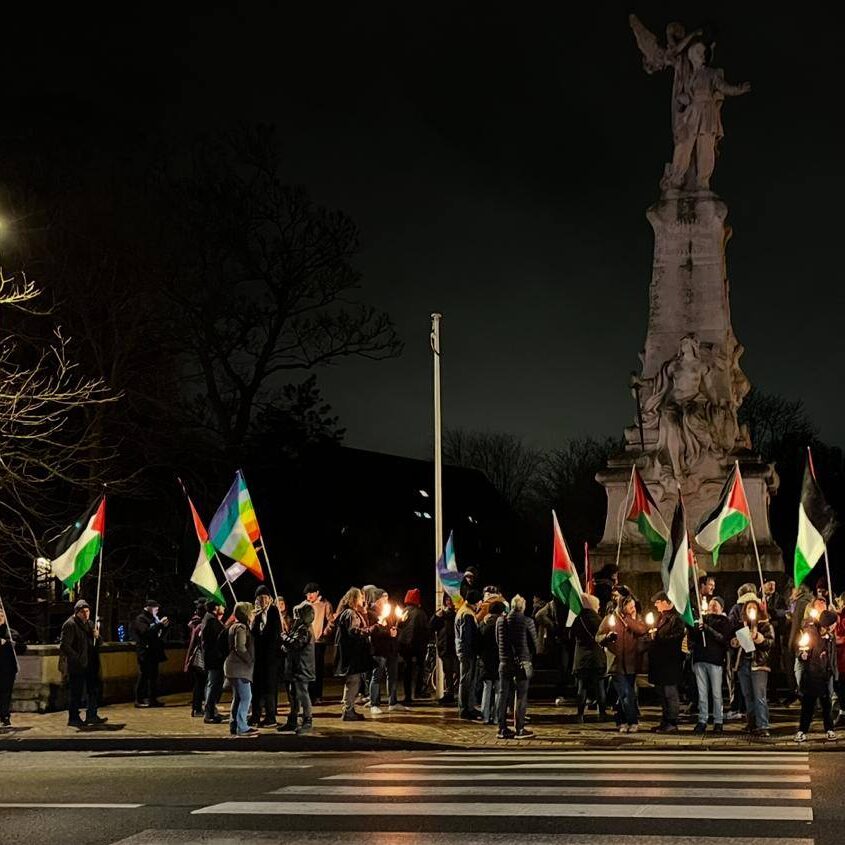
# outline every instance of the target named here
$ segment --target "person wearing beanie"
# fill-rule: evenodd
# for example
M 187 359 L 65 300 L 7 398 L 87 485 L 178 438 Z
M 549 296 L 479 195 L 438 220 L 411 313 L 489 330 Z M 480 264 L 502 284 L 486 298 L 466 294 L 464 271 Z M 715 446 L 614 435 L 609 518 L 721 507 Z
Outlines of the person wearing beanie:
M 478 589 L 479 572 L 477 567 L 473 566 L 469 566 L 465 571 L 461 581 L 459 589 L 461 597 L 466 600 L 468 591 L 475 589 Z
M 233 616 L 227 625 L 228 653 L 224 662 L 224 676 L 229 680 L 232 690 L 232 702 L 229 726 L 231 736 L 255 737 L 259 732 L 249 727 L 247 718 L 252 698 L 252 683 L 255 661 L 255 647 L 251 629 L 255 614 L 255 606 L 248 602 L 239 602 L 234 606 Z
M 712 696 L 713 708 L 713 733 L 722 733 L 724 720 L 722 690 L 723 673 L 733 633 L 728 619 L 724 612 L 724 599 L 714 595 L 709 601 L 706 612 L 688 632 L 688 640 L 692 647 L 692 664 L 698 692 L 698 719 L 693 733 L 702 734 L 706 732 L 710 714 L 709 704 Z
M 59 647 L 60 657 L 60 669 L 67 680 L 68 692 L 68 725 L 77 728 L 102 724 L 107 720 L 98 716 L 98 707 L 100 696 L 99 631 L 91 620 L 91 610 L 89 604 L 82 599 L 75 603 L 73 614 L 63 623 Z M 84 691 L 87 695 L 86 719 L 83 721 L 79 715 Z
M 210 599 L 205 606 L 206 612 L 202 622 L 200 635 L 204 662 L 207 678 L 204 707 L 204 723 L 211 724 L 219 724 L 223 718 L 217 713 L 217 705 L 222 693 L 224 681 L 223 668 L 225 655 L 220 646 L 220 636 L 224 629 L 222 621 L 225 610 L 224 606 L 216 599 Z
M 729 696 L 729 708 L 724 721 L 740 721 L 747 718 L 747 706 L 737 672 L 741 657 L 739 649 L 732 647 L 727 656 L 727 680 Z M 732 630 L 742 626 L 742 616 L 745 597 L 757 597 L 757 585 L 751 582 L 741 584 L 737 591 L 737 602 L 730 610 L 727 615 Z
M 306 734 L 312 730 L 312 708 L 307 686 L 315 678 L 313 620 L 314 608 L 307 600 L 293 608 L 293 620 L 289 630 L 283 632 L 281 636 L 281 646 L 285 656 L 284 665 L 284 679 L 286 683 L 290 706 L 289 714 L 285 724 L 278 728 L 278 732 L 287 733 Z M 300 712 L 303 716 L 301 725 L 297 724 Z
M 391 710 L 407 709 L 398 703 L 398 668 L 399 662 L 397 614 L 389 606 L 387 592 L 380 588 L 375 588 L 370 592 L 371 600 L 367 601 L 367 618 L 371 631 L 371 644 L 373 667 L 369 687 L 369 697 L 370 715 L 379 717 L 384 712 L 381 705 L 382 682 L 385 686 L 387 697 L 387 707 Z
M 459 667 L 459 678 L 458 701 L 460 718 L 477 722 L 482 719 L 482 714 L 478 708 L 476 698 L 477 665 L 480 647 L 478 625 L 476 619 L 476 612 L 483 598 L 481 591 L 471 587 L 466 593 L 465 600 L 456 613 L 455 624 L 455 641 Z
M 801 698 L 801 711 L 798 731 L 795 736 L 795 741 L 801 743 L 806 741 L 817 703 L 821 705 L 823 723 L 827 739 L 831 741 L 837 739 L 832 714 L 831 689 L 832 680 L 836 673 L 835 662 L 835 630 L 838 620 L 837 614 L 830 610 L 825 610 L 820 613 L 818 621 L 808 620 L 804 625 L 798 648 L 798 658 L 803 664 L 800 686 Z
M 194 611 L 187 625 L 188 633 L 188 644 L 183 665 L 183 671 L 191 676 L 193 691 L 191 713 L 191 717 L 202 717 L 204 710 L 204 696 L 207 683 L 207 678 L 202 647 L 201 631 L 203 618 L 205 614 L 206 599 L 197 599 L 195 603 Z
M 169 618 L 158 616 L 159 602 L 149 597 L 145 602 L 144 609 L 136 617 L 132 624 L 132 634 L 137 646 L 136 654 L 139 672 L 136 686 L 135 707 L 160 707 L 165 706 L 157 697 L 159 665 L 166 660 L 165 646 L 163 639 L 164 634 L 169 625 Z
M 419 698 L 425 697 L 425 662 L 427 646 L 430 636 L 428 615 L 421 606 L 421 593 L 417 587 L 407 590 L 404 601 L 405 612 L 398 625 L 397 641 L 400 656 L 404 664 L 403 673 L 404 698 L 402 703 L 406 706 L 411 706 L 414 697 Z
M 280 660 L 281 656 L 280 641 L 282 629 L 280 613 L 269 589 L 263 585 L 257 588 L 255 595 L 255 612 L 251 629 L 255 655 L 252 683 L 252 710 L 250 725 L 264 727 L 277 727 L 276 715 L 278 700 L 278 691 Z
M 305 600 L 311 604 L 314 610 L 314 618 L 312 623 L 315 645 L 315 680 L 309 684 L 309 694 L 313 705 L 321 701 L 323 694 L 323 685 L 326 655 L 328 644 L 334 637 L 333 623 L 334 619 L 334 611 L 331 603 L 322 597 L 319 584 L 310 581 L 303 589 Z

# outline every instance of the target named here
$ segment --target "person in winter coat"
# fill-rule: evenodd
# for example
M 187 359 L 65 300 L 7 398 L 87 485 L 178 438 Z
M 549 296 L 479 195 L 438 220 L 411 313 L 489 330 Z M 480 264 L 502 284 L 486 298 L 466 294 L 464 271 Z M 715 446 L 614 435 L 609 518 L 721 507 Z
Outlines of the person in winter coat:
M 840 726 L 845 718 L 845 592 L 839 596 L 837 603 L 838 617 L 834 632 L 836 647 L 836 663 L 837 667 L 835 687 L 840 705 L 841 714 L 839 721 Z
M 435 636 L 437 654 L 441 661 L 444 677 L 444 694 L 439 703 L 443 705 L 454 704 L 458 680 L 458 664 L 455 640 L 455 618 L 456 612 L 451 598 L 445 591 L 442 598 L 442 605 L 430 619 L 429 626 L 431 631 Z
M 462 598 L 466 601 L 468 593 L 472 590 L 477 590 L 481 596 L 483 592 L 480 590 L 479 573 L 478 568 L 474 566 L 469 566 L 465 571 L 459 587 L 459 591 Z
M 210 724 L 219 724 L 223 719 L 217 712 L 217 705 L 222 693 L 224 680 L 223 673 L 224 656 L 220 649 L 220 636 L 224 628 L 222 621 L 224 613 L 224 607 L 216 600 L 212 599 L 206 602 L 205 613 L 201 626 L 200 637 L 204 664 L 207 678 L 205 693 L 204 722 Z
M 362 590 L 353 587 L 348 590 L 339 604 L 335 622 L 336 638 L 335 675 L 344 679 L 341 719 L 345 721 L 362 721 L 365 717 L 354 709 L 355 700 L 361 687 L 364 674 L 370 671 L 372 664 L 370 648 L 370 627 L 367 620 L 364 595 Z
M 537 648 L 537 637 L 534 621 L 525 615 L 525 599 L 519 595 L 514 595 L 510 613 L 500 616 L 496 624 L 496 640 L 498 649 L 499 665 L 498 739 L 532 738 L 535 734 L 525 727 L 528 690 L 533 671 L 533 661 Z M 515 691 L 516 698 L 514 708 L 515 733 L 508 728 L 507 719 L 508 709 Z
M 798 642 L 802 632 L 805 617 L 814 597 L 812 592 L 806 584 L 802 583 L 799 587 L 794 588 L 790 597 L 791 612 L 789 616 L 789 646 L 796 689 L 800 689 L 800 676 L 804 663 L 800 658 L 798 651 Z
M 476 617 L 476 611 L 482 600 L 482 592 L 476 589 L 469 589 L 464 602 L 456 613 L 455 626 L 455 640 L 456 652 L 459 664 L 459 679 L 458 702 L 460 718 L 472 721 L 481 720 L 482 715 L 477 706 L 476 697 L 477 663 L 479 652 L 479 635 Z
M 368 609 L 368 623 L 371 629 L 372 660 L 374 665 L 369 690 L 371 716 L 379 716 L 383 714 L 381 706 L 381 684 L 385 685 L 387 697 L 387 706 L 391 709 L 404 709 L 404 705 L 399 705 L 397 701 L 398 671 L 398 633 L 395 613 L 391 612 L 387 592 L 378 589 L 378 595 Z
M 652 597 L 652 603 L 660 614 L 655 626 L 649 630 L 650 643 L 649 650 L 649 680 L 657 689 L 661 703 L 661 722 L 654 731 L 661 733 L 677 732 L 680 706 L 679 693 L 679 685 L 681 681 L 683 660 L 682 645 L 686 632 L 686 626 L 665 592 L 661 591 Z
M 688 638 L 692 647 L 692 659 L 698 694 L 698 715 L 694 733 L 701 734 L 705 733 L 709 719 L 709 702 L 712 695 L 714 733 L 722 733 L 724 719 L 722 694 L 724 669 L 733 633 L 730 622 L 724 612 L 724 600 L 715 596 L 710 599 L 707 612 L 698 622 L 695 627 L 688 630 Z
M 804 624 L 798 647 L 798 659 L 804 664 L 801 676 L 801 710 L 799 728 L 795 737 L 796 742 L 801 743 L 806 741 L 817 702 L 821 704 L 824 729 L 828 740 L 835 740 L 836 736 L 832 714 L 830 687 L 831 680 L 835 674 L 835 630 L 838 620 L 837 614 L 829 609 L 820 614 L 818 622 L 809 619 Z
M 554 702 L 557 707 L 565 704 L 564 696 L 569 675 L 570 649 L 570 641 L 571 629 L 566 627 L 566 621 L 568 614 L 568 610 L 557 597 L 553 598 L 537 611 L 534 618 L 538 633 L 538 641 L 542 642 L 541 630 L 545 632 L 546 652 L 553 650 L 553 658 L 555 667 L 559 672 L 557 690 L 557 695 Z
M 494 602 L 488 606 L 486 617 L 479 623 L 480 664 L 479 668 L 482 687 L 482 700 L 481 709 L 484 723 L 490 725 L 496 724 L 499 683 L 499 659 L 498 644 L 496 638 L 496 625 L 499 619 L 505 612 L 505 602 Z
M 305 601 L 293 609 L 293 619 L 289 629 L 281 634 L 281 648 L 285 655 L 283 676 L 286 683 L 290 706 L 289 714 L 285 724 L 278 728 L 279 732 L 300 734 L 309 733 L 312 729 L 312 707 L 307 686 L 315 679 L 315 647 L 313 629 L 314 608 L 309 602 Z M 301 726 L 297 724 L 300 711 L 302 716 Z
M 613 655 L 610 672 L 618 702 L 618 720 L 620 733 L 634 733 L 638 731 L 639 719 L 639 711 L 636 694 L 636 676 L 640 670 L 642 638 L 648 634 L 647 626 L 637 613 L 636 599 L 631 595 L 621 599 L 617 610 L 607 615 L 601 622 L 596 637 L 597 642 Z
M 280 640 L 282 627 L 279 611 L 268 588 L 262 585 L 257 588 L 255 595 L 256 612 L 253 619 L 251 632 L 255 646 L 255 663 L 252 688 L 253 700 L 250 724 L 262 727 L 277 727 L 276 714 L 278 699 L 279 666 L 281 657 Z
M 229 680 L 232 690 L 232 701 L 229 727 L 231 734 L 243 737 L 255 737 L 259 733 L 248 725 L 247 717 L 252 699 L 252 684 L 255 662 L 255 645 L 251 630 L 255 614 L 255 606 L 248 602 L 238 602 L 235 606 L 232 619 L 227 627 L 229 650 L 224 662 L 224 676 Z
M 18 669 L 17 655 L 25 653 L 26 645 L 21 641 L 18 633 L 10 627 L 5 616 L 4 610 L 0 607 L 0 726 L 7 727 L 11 726 L 11 701 L 14 684 Z
M 584 714 L 588 699 L 597 701 L 600 719 L 606 719 L 606 702 L 605 689 L 602 680 L 607 672 L 607 660 L 603 648 L 597 643 L 596 638 L 601 622 L 599 615 L 600 601 L 595 595 L 582 594 L 582 609 L 572 626 L 575 643 L 573 674 L 577 681 L 577 717 L 580 722 L 584 722 Z
M 599 608 L 597 612 L 602 616 L 612 608 L 613 593 L 618 584 L 619 578 L 618 574 L 619 568 L 615 563 L 608 563 L 595 573 L 594 580 L 593 593 L 599 601 Z
M 169 624 L 167 616 L 158 618 L 159 603 L 153 599 L 147 599 L 143 610 L 135 619 L 132 625 L 132 634 L 137 646 L 138 678 L 136 686 L 135 707 L 160 707 L 165 705 L 157 697 L 159 666 L 166 658 L 163 636 Z
M 100 692 L 99 631 L 90 619 L 91 611 L 87 601 L 80 600 L 75 603 L 73 615 L 66 620 L 62 626 L 59 649 L 60 653 L 60 664 L 68 682 L 68 725 L 79 728 L 106 723 L 107 719 L 98 715 Z M 85 721 L 81 720 L 80 711 L 84 690 L 87 698 L 86 717 Z
M 309 686 L 309 693 L 313 704 L 319 703 L 322 698 L 325 662 L 328 645 L 334 638 L 333 622 L 335 615 L 332 604 L 322 597 L 319 584 L 315 582 L 310 582 L 304 586 L 304 597 L 313 607 L 315 613 L 313 627 L 315 642 L 315 658 L 316 678 Z
M 407 590 L 404 601 L 405 612 L 398 625 L 398 649 L 404 663 L 403 677 L 404 687 L 403 705 L 407 706 L 412 705 L 412 697 L 421 698 L 425 696 L 424 681 L 426 649 L 430 637 L 428 616 L 421 606 L 421 594 L 418 588 Z
M 203 618 L 205 614 L 205 600 L 201 599 L 195 602 L 195 609 L 188 623 L 188 645 L 183 666 L 183 671 L 190 674 L 193 684 L 191 717 L 202 716 L 204 711 L 204 695 L 207 682 L 207 676 L 202 648 L 201 630 Z
M 739 603 L 742 607 L 741 622 L 733 627 L 733 638 L 730 644 L 738 649 L 738 656 L 739 663 L 737 673 L 746 705 L 748 718 L 747 725 L 749 731 L 760 736 L 769 737 L 769 713 L 767 695 L 768 680 L 770 669 L 769 661 L 774 639 L 774 631 L 767 617 L 765 606 L 754 594 L 747 593 L 740 597 Z M 748 628 L 754 647 L 753 651 L 747 652 L 742 649 L 735 632 L 744 626 Z

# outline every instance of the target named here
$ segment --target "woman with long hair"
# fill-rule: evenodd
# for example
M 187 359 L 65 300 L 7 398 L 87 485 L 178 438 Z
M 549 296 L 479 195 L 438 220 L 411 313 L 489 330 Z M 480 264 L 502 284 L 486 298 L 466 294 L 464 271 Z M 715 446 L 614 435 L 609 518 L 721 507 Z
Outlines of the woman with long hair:
M 255 613 L 255 606 L 249 602 L 239 602 L 234 606 L 233 616 L 227 624 L 229 652 L 224 662 L 224 675 L 229 680 L 233 693 L 230 720 L 230 734 L 244 737 L 256 737 L 259 731 L 249 728 L 247 718 L 252 698 L 252 683 L 255 659 L 254 642 L 250 629 Z
M 342 721 L 359 721 L 365 717 L 354 709 L 355 699 L 361 687 L 363 677 L 372 667 L 369 636 L 371 631 L 366 614 L 365 596 L 362 590 L 353 586 L 346 593 L 339 604 L 335 619 L 336 631 L 336 639 L 335 676 L 344 678 L 344 687 L 342 701 Z

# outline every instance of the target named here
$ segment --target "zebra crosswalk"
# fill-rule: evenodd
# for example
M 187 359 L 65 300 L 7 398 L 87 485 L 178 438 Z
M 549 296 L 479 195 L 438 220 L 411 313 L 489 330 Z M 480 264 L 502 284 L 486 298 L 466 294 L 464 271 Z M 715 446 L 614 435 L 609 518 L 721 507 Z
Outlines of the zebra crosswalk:
M 484 831 L 483 842 L 492 843 L 508 831 L 519 832 L 519 841 L 558 845 L 612 841 L 617 845 L 719 845 L 754 840 L 754 826 L 766 821 L 766 845 L 811 845 L 807 824 L 814 822 L 809 754 L 798 752 L 599 751 L 515 752 L 477 751 L 410 754 L 395 760 L 382 759 L 309 779 L 280 786 L 255 800 L 229 800 L 193 809 L 192 815 L 217 820 L 237 818 L 239 828 L 255 817 L 296 820 L 297 839 L 308 844 L 309 828 L 314 835 L 327 831 L 366 831 L 374 835 L 390 833 L 393 842 L 427 842 L 450 845 L 482 841 L 473 832 Z M 420 839 L 404 839 L 412 830 L 420 831 Z

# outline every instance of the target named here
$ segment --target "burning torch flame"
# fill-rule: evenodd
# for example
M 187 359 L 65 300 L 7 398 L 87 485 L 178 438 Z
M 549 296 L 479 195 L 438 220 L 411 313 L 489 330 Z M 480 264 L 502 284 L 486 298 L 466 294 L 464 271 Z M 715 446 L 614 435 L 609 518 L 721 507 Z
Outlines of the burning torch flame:
M 391 613 L 392 609 L 390 603 L 385 603 L 381 611 L 379 616 L 379 620 L 381 623 L 385 623 Z
M 645 619 L 646 624 L 650 627 L 654 626 L 655 620 L 653 612 L 647 612 Z
M 757 611 L 756 607 L 750 606 L 747 611 L 748 620 L 752 622 L 756 621 L 757 615 Z
M 810 637 L 808 632 L 804 631 L 801 635 L 799 641 L 799 648 L 804 649 L 808 649 L 810 644 Z

